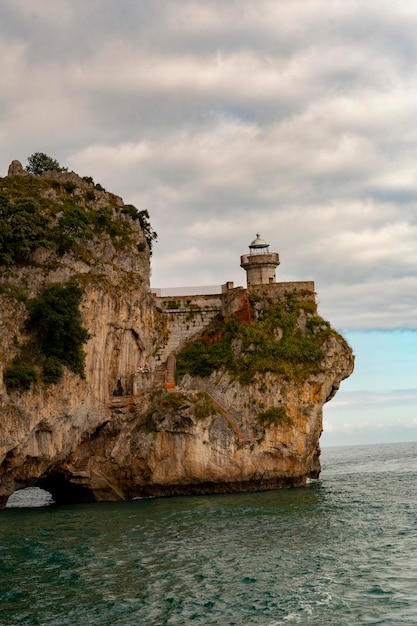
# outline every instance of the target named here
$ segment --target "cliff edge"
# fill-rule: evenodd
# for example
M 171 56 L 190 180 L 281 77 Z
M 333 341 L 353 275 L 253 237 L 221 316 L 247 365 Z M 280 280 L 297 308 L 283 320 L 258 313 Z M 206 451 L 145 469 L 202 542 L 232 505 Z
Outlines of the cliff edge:
M 7 177 L 0 179 L 0 429 L 0 507 L 14 491 L 31 485 L 48 489 L 57 503 L 126 499 L 140 496 L 237 491 L 301 485 L 320 474 L 319 441 L 322 428 L 322 408 L 354 368 L 350 346 L 317 315 L 314 296 L 296 289 L 273 290 L 259 286 L 248 291 L 230 288 L 215 313 L 199 308 L 189 298 L 164 309 L 149 287 L 151 247 L 155 236 L 145 211 L 139 211 L 87 178 L 63 171 L 49 171 L 37 176 L 26 173 L 18 162 L 13 162 Z M 172 349 L 170 336 L 180 314 L 190 332 Z

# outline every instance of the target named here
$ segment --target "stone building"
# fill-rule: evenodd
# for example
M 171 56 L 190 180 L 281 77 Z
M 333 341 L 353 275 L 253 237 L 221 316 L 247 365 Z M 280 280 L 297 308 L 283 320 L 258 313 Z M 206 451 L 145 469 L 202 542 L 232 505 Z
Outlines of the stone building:
M 240 257 L 240 266 L 246 271 L 247 287 L 234 287 L 234 283 L 230 281 L 220 286 L 158 289 L 152 289 L 158 309 L 166 320 L 168 332 L 166 343 L 160 347 L 155 360 L 155 369 L 164 377 L 166 389 L 175 387 L 175 368 L 172 364 L 176 354 L 187 342 L 199 336 L 206 327 L 220 314 L 226 317 L 235 314 L 241 322 L 250 321 L 250 295 L 268 295 L 271 299 L 280 300 L 290 293 L 301 299 L 315 300 L 314 281 L 276 283 L 275 271 L 280 262 L 278 253 L 269 251 L 269 245 L 257 234 L 255 239 L 249 244 L 249 254 L 245 254 Z M 143 378 L 139 377 L 138 382 Z
M 269 244 L 267 244 L 257 233 L 255 241 L 254 239 L 249 246 L 249 254 L 242 255 L 240 265 L 246 271 L 247 277 L 247 286 L 249 289 L 251 285 L 270 284 L 276 282 L 275 268 L 280 264 L 278 253 L 269 253 Z

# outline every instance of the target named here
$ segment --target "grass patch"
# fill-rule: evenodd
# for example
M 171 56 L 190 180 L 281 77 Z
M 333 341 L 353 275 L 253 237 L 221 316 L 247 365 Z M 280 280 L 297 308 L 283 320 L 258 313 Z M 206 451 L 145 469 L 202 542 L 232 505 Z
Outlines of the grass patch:
M 167 309 L 172 310 L 181 308 L 181 302 L 179 301 L 167 301 L 166 304 Z
M 281 423 L 292 424 L 292 418 L 288 417 L 284 406 L 279 407 L 273 407 L 264 411 L 260 412 L 257 417 L 257 423 L 263 427 L 267 427 L 272 425 Z
M 28 294 L 26 290 L 23 286 L 18 286 L 11 284 L 0 283 L 0 295 L 3 295 L 12 300 L 16 300 L 22 303 L 27 307 L 28 301 Z
M 224 368 L 243 385 L 253 383 L 258 375 L 270 372 L 282 375 L 286 379 L 302 380 L 310 374 L 320 372 L 324 355 L 322 348 L 325 338 L 334 333 L 329 324 L 315 314 L 315 303 L 308 301 L 297 301 L 296 296 L 290 295 L 284 301 L 276 302 L 257 301 L 254 305 L 252 322 L 242 324 L 234 317 L 227 320 L 219 319 L 212 323 L 200 338 L 188 344 L 177 356 L 177 374 L 179 378 L 188 373 L 193 376 L 208 377 L 215 371 Z M 302 315 L 308 319 L 305 328 L 300 328 L 298 321 Z
M 195 415 L 197 419 L 203 419 L 209 417 L 213 415 L 217 412 L 217 409 L 210 397 L 204 392 L 200 392 L 198 395 L 198 401 L 195 407 Z

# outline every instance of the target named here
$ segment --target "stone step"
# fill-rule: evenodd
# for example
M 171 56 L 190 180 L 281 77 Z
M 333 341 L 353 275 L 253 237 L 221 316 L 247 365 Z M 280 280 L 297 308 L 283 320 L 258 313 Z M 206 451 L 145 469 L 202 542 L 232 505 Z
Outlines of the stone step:
M 89 460 L 90 459 L 86 458 L 81 460 L 77 460 L 72 472 L 72 476 L 81 478 L 89 476 L 88 467 Z
M 165 384 L 166 374 L 166 369 L 165 365 L 160 365 L 154 370 L 153 381 L 153 386 L 162 386 Z

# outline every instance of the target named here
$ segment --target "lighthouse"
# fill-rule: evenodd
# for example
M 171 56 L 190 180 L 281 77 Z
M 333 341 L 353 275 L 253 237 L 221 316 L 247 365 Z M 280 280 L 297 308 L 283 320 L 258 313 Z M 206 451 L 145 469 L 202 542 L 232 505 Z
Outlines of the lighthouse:
M 270 284 L 276 282 L 275 269 L 280 263 L 278 253 L 269 252 L 269 244 L 262 239 L 258 233 L 255 239 L 249 244 L 249 254 L 242 255 L 240 266 L 246 271 L 247 277 L 247 287 L 254 285 Z

